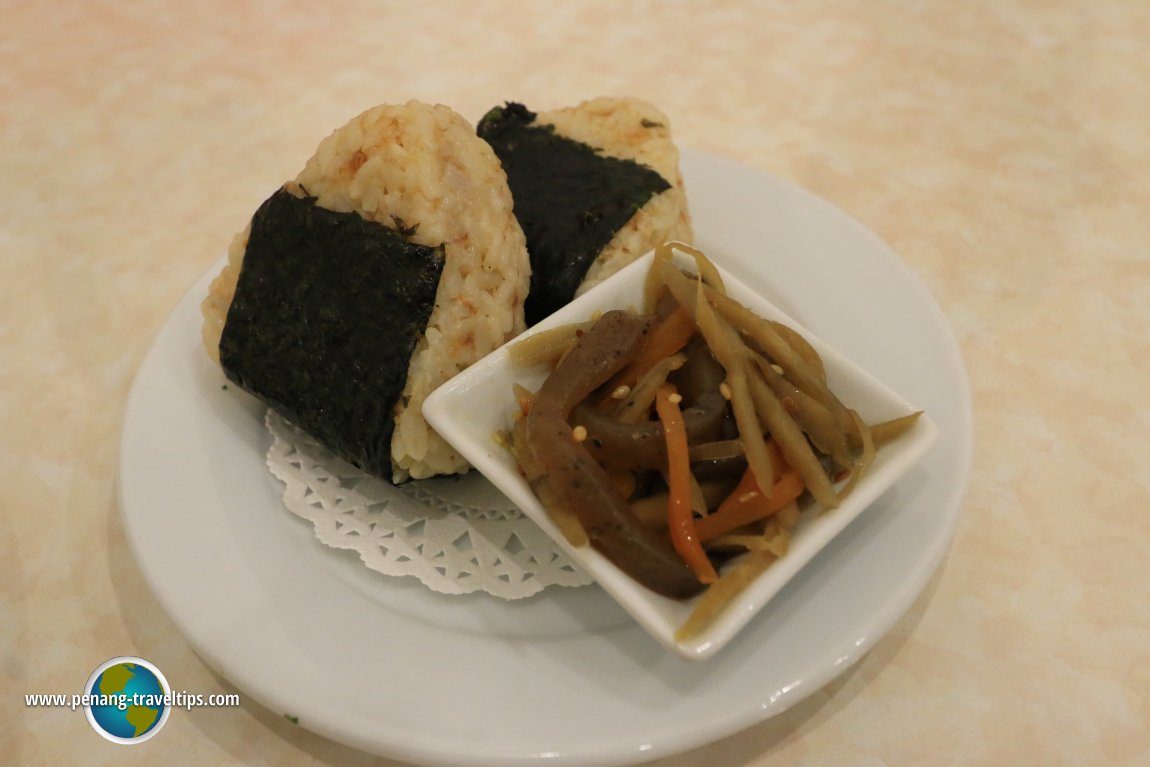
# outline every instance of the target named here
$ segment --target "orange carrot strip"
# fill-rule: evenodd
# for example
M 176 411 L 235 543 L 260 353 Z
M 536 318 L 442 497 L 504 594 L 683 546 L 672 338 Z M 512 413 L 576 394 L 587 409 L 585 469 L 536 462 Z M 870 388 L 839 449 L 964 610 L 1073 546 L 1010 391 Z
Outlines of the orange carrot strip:
M 788 468 L 776 479 L 770 497 L 764 496 L 760 489 L 753 473 L 747 470 L 736 488 L 715 512 L 695 522 L 695 531 L 701 541 L 707 541 L 734 529 L 769 516 L 781 510 L 801 495 L 805 488 L 803 481 L 796 471 Z
M 696 533 L 691 506 L 691 480 L 687 434 L 678 402 L 672 397 L 673 387 L 661 386 L 656 394 L 656 410 L 662 425 L 667 445 L 669 494 L 668 503 L 668 523 L 673 545 L 676 550 L 702 583 L 709 584 L 717 580 L 717 574 L 706 554 Z
M 623 370 L 619 372 L 605 388 L 605 399 L 620 386 L 632 386 L 645 374 L 661 361 L 679 352 L 689 341 L 695 332 L 695 326 L 689 313 L 680 306 L 660 322 L 652 331 L 643 349 Z

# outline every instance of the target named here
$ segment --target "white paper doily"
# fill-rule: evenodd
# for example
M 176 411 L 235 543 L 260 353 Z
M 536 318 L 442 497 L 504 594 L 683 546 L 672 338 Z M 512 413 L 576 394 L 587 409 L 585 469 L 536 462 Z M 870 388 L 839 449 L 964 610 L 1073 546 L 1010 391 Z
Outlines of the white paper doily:
M 266 461 L 272 474 L 285 483 L 284 502 L 289 510 L 312 523 L 318 540 L 331 547 L 355 550 L 368 568 L 389 576 L 414 576 L 434 591 L 453 595 L 482 591 L 504 599 L 518 599 L 534 594 L 551 585 L 582 586 L 593 580 L 567 557 L 551 539 L 478 473 L 392 485 L 350 465 L 269 409 L 265 421 L 273 440 Z

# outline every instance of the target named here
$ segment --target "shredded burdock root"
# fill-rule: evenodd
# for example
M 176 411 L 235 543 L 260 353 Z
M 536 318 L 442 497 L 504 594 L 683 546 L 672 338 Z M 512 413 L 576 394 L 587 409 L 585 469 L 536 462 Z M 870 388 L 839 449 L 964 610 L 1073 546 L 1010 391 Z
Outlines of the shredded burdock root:
M 700 251 L 675 242 L 659 247 L 644 286 L 644 317 L 609 311 L 599 320 L 538 333 L 513 347 L 513 359 L 523 364 L 551 364 L 554 370 L 538 393 L 516 388 L 514 395 L 523 415 L 510 433 L 510 448 L 554 522 L 574 545 L 593 545 L 631 577 L 660 594 L 680 599 L 702 594 L 675 638 L 682 641 L 702 634 L 739 594 L 786 551 L 803 509 L 816 504 L 826 511 L 836 508 L 869 469 L 879 448 L 914 426 L 918 413 L 871 426 L 829 390 L 824 364 L 814 348 L 794 328 L 760 317 L 728 295 L 718 270 Z M 694 258 L 695 274 L 682 271 L 672 262 L 672 247 Z
M 580 335 L 590 328 L 593 322 L 565 325 L 532 334 L 526 338 L 512 344 L 509 350 L 513 362 L 518 365 L 527 365 L 539 363 L 553 363 L 567 353 L 575 343 Z

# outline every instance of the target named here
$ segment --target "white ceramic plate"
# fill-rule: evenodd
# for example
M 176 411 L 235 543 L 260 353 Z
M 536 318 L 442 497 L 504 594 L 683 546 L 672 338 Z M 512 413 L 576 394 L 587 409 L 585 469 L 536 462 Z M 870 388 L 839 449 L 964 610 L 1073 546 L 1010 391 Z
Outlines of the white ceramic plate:
M 122 437 L 119 493 L 125 528 L 143 575 L 166 610 L 204 660 L 248 695 L 277 712 L 299 717 L 300 725 L 354 746 L 412 762 L 454 765 L 515 765 L 546 759 L 557 764 L 613 765 L 652 759 L 711 742 L 781 712 L 811 694 L 859 659 L 910 606 L 946 553 L 966 486 L 973 444 L 968 383 L 956 343 L 929 292 L 890 249 L 856 222 L 804 191 L 739 164 L 687 152 L 682 161 L 699 244 L 745 283 L 933 417 L 940 435 L 931 451 L 798 574 L 721 654 L 701 665 L 666 652 L 599 588 L 551 589 L 522 602 L 436 595 L 410 579 L 385 578 L 362 567 L 356 558 L 317 543 L 308 524 L 283 510 L 279 485 L 265 469 L 266 436 L 260 404 L 229 386 L 201 349 L 198 306 L 212 275 L 205 275 L 174 310 L 140 368 L 127 405 Z
M 655 255 L 649 253 L 438 388 L 425 402 L 422 411 L 431 425 L 548 535 L 660 643 L 686 659 L 707 660 L 730 641 L 796 573 L 880 495 L 886 491 L 924 455 L 938 434 L 930 415 L 924 413 L 909 431 L 882 449 L 870 469 L 833 513 L 821 513 L 814 507 L 802 515 L 785 556 L 747 586 L 706 630 L 686 640 L 675 636 L 700 599 L 674 600 L 661 596 L 637 583 L 592 547 L 572 547 L 553 522 L 521 474 L 511 452 L 495 443 L 494 433 L 512 429 L 518 408 L 512 391 L 514 383 L 536 392 L 548 375 L 549 365 L 518 366 L 511 358 L 511 346 L 532 335 L 559 326 L 589 321 L 595 314 L 615 309 L 634 310 L 642 305 L 644 288 Z M 831 391 L 870 424 L 913 414 L 917 409 L 726 272 L 718 263 L 727 293 L 759 316 L 784 323 L 800 332 L 822 357 Z M 694 259 L 676 251 L 678 266 L 695 271 Z

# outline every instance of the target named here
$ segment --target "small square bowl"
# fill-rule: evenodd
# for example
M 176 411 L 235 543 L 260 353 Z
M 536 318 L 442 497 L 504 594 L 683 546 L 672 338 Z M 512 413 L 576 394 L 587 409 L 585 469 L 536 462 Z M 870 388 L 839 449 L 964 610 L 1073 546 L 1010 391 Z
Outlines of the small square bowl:
M 535 392 L 551 370 L 546 364 L 522 366 L 512 362 L 508 348 L 529 335 L 561 325 L 588 321 L 595 313 L 616 309 L 641 310 L 645 280 L 655 256 L 649 253 L 438 388 L 426 400 L 421 410 L 432 427 L 543 530 L 662 645 L 686 659 L 701 660 L 713 656 L 743 628 L 797 572 L 929 450 L 938 430 L 925 412 L 910 430 L 880 449 L 873 465 L 839 507 L 825 514 L 816 504 L 804 511 L 792 536 L 788 551 L 735 598 L 705 632 L 681 642 L 674 637 L 698 599 L 678 601 L 663 597 L 638 584 L 590 546 L 572 547 L 551 520 L 522 475 L 511 453 L 495 441 L 495 433 L 511 429 L 518 409 L 511 389 L 515 382 Z M 869 424 L 910 414 L 918 409 L 818 339 L 774 305 L 754 293 L 717 265 L 730 295 L 762 317 L 783 322 L 801 333 L 822 357 L 831 390 Z M 693 271 L 694 259 L 676 250 L 676 264 Z

